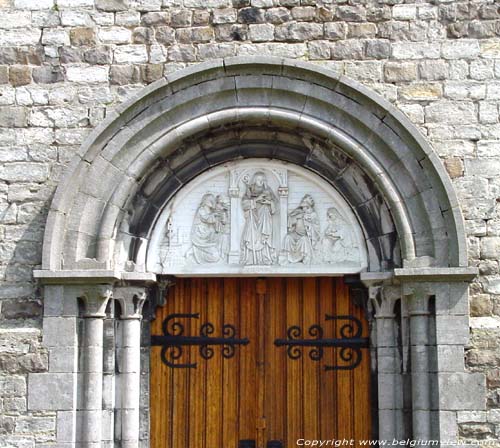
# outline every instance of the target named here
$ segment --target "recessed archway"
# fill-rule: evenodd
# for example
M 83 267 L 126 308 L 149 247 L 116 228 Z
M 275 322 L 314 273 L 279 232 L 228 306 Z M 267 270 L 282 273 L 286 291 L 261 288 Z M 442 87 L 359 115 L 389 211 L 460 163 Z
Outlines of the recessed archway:
M 89 136 L 58 187 L 49 212 L 44 241 L 42 269 L 34 274 L 46 284 L 44 293 L 47 304 L 44 325 L 74 325 L 81 319 L 85 322 L 84 337 L 74 355 L 76 361 L 81 351 L 86 364 L 76 374 L 70 370 L 66 393 L 69 398 L 58 409 L 71 410 L 76 441 L 100 443 L 104 392 L 102 362 L 104 309 L 112 294 L 122 304 L 118 327 L 122 340 L 110 348 L 124 354 L 123 370 L 117 374 L 125 398 L 108 415 L 121 407 L 121 441 L 137 444 L 139 434 L 140 322 L 145 295 L 161 289 L 154 272 L 149 272 L 145 255 L 164 207 L 189 181 L 221 164 L 248 158 L 272 159 L 298 165 L 320 177 L 341 195 L 361 227 L 370 262 L 361 278 L 369 288 L 375 314 L 376 340 L 386 349 L 374 354 L 375 365 L 384 363 L 384 371 L 377 371 L 379 407 L 381 438 L 406 437 L 410 431 L 415 438 L 451 437 L 445 430 L 446 413 L 458 409 L 454 383 L 474 391 L 476 409 L 484 405 L 483 375 L 463 373 L 463 352 L 467 331 L 467 282 L 476 272 L 467 268 L 466 241 L 460 209 L 450 181 L 436 154 L 415 128 L 398 110 L 359 84 L 308 63 L 260 57 L 219 60 L 190 67 L 150 85 L 141 94 L 120 106 Z M 401 317 L 412 330 L 409 350 L 401 350 L 394 304 L 406 303 Z M 420 362 L 410 391 L 402 389 L 401 366 L 408 362 L 408 352 Z M 84 312 L 80 315 L 75 304 L 78 297 L 84 297 Z M 48 372 L 43 381 L 57 381 L 58 373 Z M 452 327 L 460 336 L 447 339 L 447 329 Z M 414 426 L 402 423 L 404 413 L 412 417 Z M 54 348 L 67 348 L 64 341 L 54 341 Z M 430 383 L 436 384 L 436 390 L 427 390 Z M 411 402 L 411 410 L 402 407 Z
M 248 155 L 270 157 L 301 164 L 325 177 L 342 193 L 364 224 L 375 263 L 371 263 L 370 271 L 379 271 L 395 267 L 386 262 L 388 246 L 397 238 L 401 252 L 401 265 L 440 266 L 466 266 L 465 240 L 459 207 L 449 179 L 436 155 L 416 130 L 400 112 L 356 83 L 309 64 L 265 58 L 245 59 L 234 58 L 200 65 L 167 77 L 149 86 L 141 96 L 122 105 L 89 137 L 57 191 L 51 207 L 44 245 L 44 269 L 116 268 L 114 257 L 116 239 L 120 229 L 129 235 L 131 261 L 139 271 L 145 268 L 142 262 L 135 260 L 137 243 L 148 239 L 157 216 L 168 199 L 185 183 L 198 174 L 219 163 Z M 131 225 L 121 225 L 126 215 Z

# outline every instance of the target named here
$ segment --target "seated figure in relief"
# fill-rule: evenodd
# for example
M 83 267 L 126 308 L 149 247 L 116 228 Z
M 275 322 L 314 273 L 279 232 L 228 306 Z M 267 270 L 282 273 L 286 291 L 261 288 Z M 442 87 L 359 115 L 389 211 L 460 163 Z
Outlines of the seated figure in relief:
M 285 253 L 285 262 L 292 263 L 299 263 L 312 264 L 315 260 L 316 246 L 321 237 L 320 232 L 320 224 L 318 216 L 315 210 L 315 202 L 311 195 L 306 194 L 302 199 L 298 207 L 288 214 L 288 232 L 284 239 L 283 246 L 283 250 Z
M 327 263 L 336 263 L 350 261 L 356 261 L 357 255 L 354 245 L 354 243 L 348 223 L 343 218 L 335 207 L 330 207 L 327 211 L 327 226 L 325 230 L 321 241 L 322 255 L 323 261 Z
M 245 222 L 242 234 L 241 245 L 240 263 L 243 265 L 272 265 L 276 260 L 276 251 L 273 242 L 273 218 L 277 210 L 277 199 L 271 189 L 268 185 L 265 173 L 261 171 L 257 171 L 253 176 L 251 181 L 246 186 L 246 191 L 242 198 L 242 206 Z
M 223 240 L 227 231 L 225 226 L 229 226 L 227 209 L 222 198 L 216 197 L 211 193 L 206 193 L 203 197 L 195 215 L 191 233 L 191 247 L 186 255 L 187 258 L 194 261 L 199 264 L 220 262 L 223 257 L 222 253 L 225 248 L 223 248 Z

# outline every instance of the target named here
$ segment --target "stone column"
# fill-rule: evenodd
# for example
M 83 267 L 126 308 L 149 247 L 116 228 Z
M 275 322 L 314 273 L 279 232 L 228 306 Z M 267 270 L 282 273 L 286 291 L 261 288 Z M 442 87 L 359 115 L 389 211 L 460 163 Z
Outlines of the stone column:
M 122 342 L 120 366 L 121 417 L 121 448 L 137 448 L 139 443 L 139 412 L 140 390 L 140 351 L 142 310 L 146 297 L 145 288 L 137 287 L 117 287 L 114 292 L 114 296 L 121 306 L 121 336 Z
M 408 292 L 408 312 L 410 319 L 410 346 L 411 368 L 412 398 L 412 414 L 413 438 L 420 440 L 432 440 L 431 415 L 431 386 L 430 375 L 429 342 L 429 322 L 430 318 L 429 303 L 429 296 L 426 290 L 419 286 L 407 288 L 404 295 Z
M 83 317 L 84 321 L 84 328 L 83 349 L 84 363 L 82 371 L 83 377 L 83 387 L 82 422 L 79 440 L 85 448 L 100 448 L 102 438 L 102 424 L 103 416 L 102 412 L 103 390 L 103 323 L 106 316 L 105 312 L 108 302 L 112 295 L 111 287 L 107 285 L 96 285 L 85 288 L 81 297 L 84 305 Z
M 402 438 L 403 406 L 402 393 L 401 362 L 398 350 L 397 329 L 394 308 L 397 300 L 401 297 L 400 287 L 369 287 L 370 301 L 375 311 L 377 365 L 378 371 L 379 422 L 379 439 L 391 442 L 395 439 Z
M 230 245 L 229 260 L 229 264 L 238 264 L 240 260 L 240 236 L 239 227 L 236 225 L 238 221 L 238 210 L 240 206 L 240 201 L 239 196 L 240 192 L 238 186 L 233 186 L 229 189 L 229 193 L 231 205 L 231 214 L 230 237 Z
M 280 204 L 280 237 L 279 246 L 281 250 L 284 237 L 287 235 L 288 223 L 288 204 L 289 188 L 282 186 L 278 187 L 278 192 Z

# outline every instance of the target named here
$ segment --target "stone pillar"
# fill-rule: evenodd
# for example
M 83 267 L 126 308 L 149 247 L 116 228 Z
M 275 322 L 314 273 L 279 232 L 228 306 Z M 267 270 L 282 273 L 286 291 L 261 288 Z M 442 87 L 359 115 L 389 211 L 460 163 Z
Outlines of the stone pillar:
M 114 296 L 121 306 L 121 337 L 122 341 L 120 365 L 121 425 L 121 448 L 137 448 L 139 444 L 139 412 L 140 390 L 140 355 L 142 309 L 146 298 L 145 288 L 135 287 L 117 287 L 114 292 Z
M 407 287 L 405 294 L 409 292 L 407 301 L 409 318 L 410 318 L 410 346 L 411 368 L 412 400 L 412 416 L 413 438 L 420 440 L 431 440 L 433 437 L 431 425 L 431 384 L 429 347 L 430 343 L 429 322 L 430 318 L 429 303 L 429 295 L 426 290 L 419 285 L 414 287 Z
M 239 199 L 239 194 L 240 192 L 238 186 L 233 186 L 229 189 L 229 193 L 231 205 L 231 215 L 230 238 L 230 245 L 229 260 L 229 264 L 238 264 L 240 260 L 240 230 L 236 224 L 238 221 L 238 211 L 240 206 Z
M 101 447 L 103 415 L 102 411 L 103 391 L 103 323 L 106 316 L 105 312 L 108 302 L 112 295 L 111 287 L 107 285 L 87 286 L 80 297 L 84 304 L 83 316 L 84 320 L 84 328 L 83 351 L 84 363 L 82 371 L 83 377 L 83 400 L 81 412 L 82 416 L 82 423 L 79 438 L 81 445 L 87 448 L 97 448 Z
M 379 421 L 379 439 L 390 441 L 403 437 L 402 429 L 403 425 L 403 411 L 401 365 L 401 361 L 398 349 L 397 329 L 394 309 L 396 302 L 401 297 L 400 288 L 388 286 L 382 287 L 369 287 L 370 301 L 375 311 L 376 338 L 375 342 L 376 348 L 378 375 Z
M 284 237 L 287 235 L 288 221 L 288 204 L 289 188 L 281 186 L 278 188 L 278 192 L 280 204 L 280 237 L 279 246 L 281 250 Z

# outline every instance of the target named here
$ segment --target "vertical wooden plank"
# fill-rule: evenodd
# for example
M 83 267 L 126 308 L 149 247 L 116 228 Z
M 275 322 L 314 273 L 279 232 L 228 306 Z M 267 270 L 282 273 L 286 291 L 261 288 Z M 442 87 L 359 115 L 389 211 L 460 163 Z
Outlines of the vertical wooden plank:
M 303 437 L 303 405 L 302 372 L 303 354 L 301 359 L 287 359 L 287 408 L 286 412 L 287 416 L 287 440 L 284 446 L 291 446 L 296 439 Z M 287 298 L 286 321 L 286 327 L 297 326 L 301 324 L 302 295 L 300 279 L 294 278 L 288 278 L 286 284 Z
M 213 357 L 206 361 L 202 361 L 207 364 L 207 388 L 206 392 L 207 398 L 206 429 L 206 441 L 207 447 L 218 447 L 222 445 L 222 360 L 221 347 L 212 346 L 208 348 L 214 351 Z M 222 279 L 214 278 L 208 281 L 207 297 L 208 321 L 214 325 L 215 332 L 209 336 L 214 337 L 220 335 L 222 331 L 222 314 L 223 310 L 222 295 Z
M 239 428 L 239 439 L 256 439 L 256 405 L 257 407 L 256 394 L 257 381 L 256 372 L 256 361 L 258 341 L 258 337 L 255 280 L 253 279 L 241 279 L 240 296 L 240 323 L 241 333 L 250 339 L 250 343 L 246 346 L 241 346 L 240 359 L 240 374 L 239 383 L 240 397 L 238 414 Z
M 151 448 L 159 448 L 158 429 L 159 431 L 159 416 L 161 412 L 161 401 L 157 398 L 161 396 L 161 362 L 160 357 L 161 351 L 161 347 L 151 347 L 150 354 L 150 422 L 151 434 L 150 438 Z M 161 334 L 161 329 L 159 323 L 162 319 L 162 308 L 157 308 L 156 313 L 155 320 L 152 320 L 150 330 L 152 335 L 157 335 Z
M 266 435 L 268 440 L 284 440 L 285 435 L 286 407 L 286 373 L 285 369 L 286 359 L 286 349 L 274 346 L 274 340 L 286 337 L 285 321 L 283 317 L 286 311 L 285 306 L 285 299 L 283 279 L 279 278 L 268 278 L 268 292 L 269 296 L 266 303 L 265 312 L 268 319 L 268 323 L 264 329 L 267 342 L 265 346 L 266 354 L 265 393 L 265 412 L 267 427 Z
M 238 404 L 239 398 L 238 387 L 239 369 L 241 346 L 235 346 L 235 356 L 229 359 L 223 358 L 223 418 L 222 417 L 223 429 L 222 434 L 223 442 L 221 446 L 226 447 L 237 447 L 238 419 Z M 247 337 L 241 331 L 239 323 L 239 295 L 238 280 L 234 278 L 225 278 L 223 288 L 224 316 L 224 323 L 232 325 L 236 328 L 236 333 L 235 337 L 240 338 Z
M 204 443 L 205 421 L 205 368 L 203 361 L 199 355 L 199 346 L 192 346 L 190 349 L 190 361 L 197 363 L 197 369 L 190 369 L 189 388 L 190 392 L 189 403 L 189 425 L 187 429 L 189 434 L 187 446 L 206 448 Z M 200 313 L 200 320 L 196 320 L 191 327 L 191 335 L 197 335 L 201 324 L 206 318 L 206 295 L 205 280 L 198 278 L 193 278 L 191 281 L 191 313 Z
M 337 439 L 337 424 L 336 393 L 336 371 L 325 372 L 324 366 L 329 365 L 334 365 L 335 361 L 334 349 L 326 349 L 322 362 L 320 364 L 320 396 L 319 401 L 320 417 L 320 429 L 321 439 Z M 325 322 L 325 315 L 331 315 L 335 314 L 335 303 L 336 299 L 335 294 L 335 280 L 330 278 L 323 277 L 319 279 L 319 292 L 318 296 L 319 306 L 319 319 L 324 329 L 325 337 L 332 338 L 335 334 L 335 326 L 333 322 Z
M 171 444 L 172 406 L 172 399 L 173 401 L 171 386 L 172 375 L 171 369 L 164 365 L 161 360 L 161 347 L 153 347 L 151 358 L 151 429 L 152 439 L 151 446 L 154 448 L 170 448 Z M 168 292 L 165 305 L 156 311 L 156 318 L 153 322 L 151 328 L 151 334 L 158 335 L 162 335 L 162 325 L 163 321 L 173 310 L 175 299 L 175 285 Z
M 184 448 L 186 444 L 187 411 L 188 409 L 187 383 L 188 369 L 180 368 L 176 369 L 172 369 L 173 380 L 172 384 L 171 397 L 173 398 L 172 425 L 172 448 Z M 186 284 L 190 279 L 178 279 L 176 283 L 174 313 L 186 313 L 190 310 L 186 298 Z M 191 323 L 190 319 L 178 319 L 184 326 L 184 333 L 187 335 L 191 334 Z M 177 363 L 188 363 L 189 359 L 189 348 L 183 347 L 183 353 Z
M 266 440 L 266 424 L 267 426 L 265 411 L 265 376 L 266 352 L 265 348 L 267 343 L 267 333 L 268 320 L 265 311 L 267 299 L 267 279 L 256 279 L 257 309 L 258 317 L 257 321 L 258 329 L 258 338 L 257 361 L 256 365 L 257 373 L 257 410 L 257 446 L 264 446 Z
M 370 353 L 368 349 L 362 349 L 362 360 L 360 365 L 352 372 L 353 378 L 353 396 L 355 412 L 354 423 L 354 438 L 359 447 L 359 440 L 365 440 L 371 438 L 371 412 L 370 379 L 370 361 L 369 359 Z M 369 337 L 369 332 L 368 323 L 364 311 L 361 307 L 356 306 L 351 302 L 352 315 L 356 317 L 361 321 L 363 329 L 362 337 Z
M 352 371 L 348 370 L 339 370 L 337 374 L 337 395 L 338 399 L 337 403 L 338 415 L 338 437 L 341 439 L 349 439 L 353 438 L 354 432 L 353 418 L 354 418 L 353 408 L 352 381 Z M 337 298 L 336 305 L 336 311 L 337 315 L 348 315 L 350 311 L 349 300 L 347 289 L 343 281 L 339 279 L 336 283 Z M 337 327 L 337 337 L 340 337 L 340 328 L 347 322 L 343 321 L 339 321 Z M 340 355 L 340 350 L 337 350 L 338 363 L 341 364 Z
M 318 389 L 319 385 L 318 383 L 320 362 L 312 360 L 309 355 L 312 349 L 307 348 L 303 354 L 303 408 L 304 430 L 303 437 L 307 439 L 317 439 L 319 435 Z M 317 316 L 318 301 L 316 283 L 316 278 L 309 277 L 302 280 L 303 301 L 302 320 L 302 326 L 304 338 L 308 338 L 318 337 L 317 333 L 313 335 L 308 332 L 312 325 L 319 325 L 324 329 L 324 322 Z

